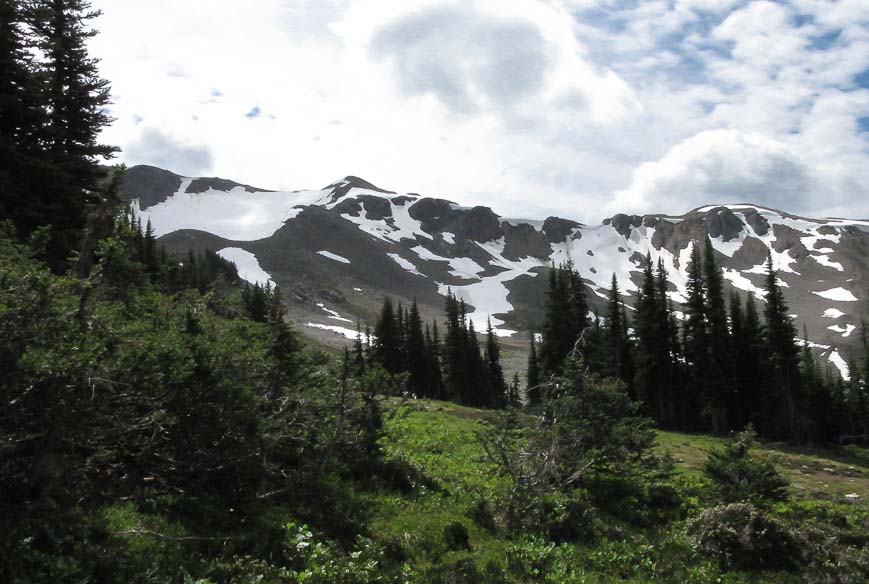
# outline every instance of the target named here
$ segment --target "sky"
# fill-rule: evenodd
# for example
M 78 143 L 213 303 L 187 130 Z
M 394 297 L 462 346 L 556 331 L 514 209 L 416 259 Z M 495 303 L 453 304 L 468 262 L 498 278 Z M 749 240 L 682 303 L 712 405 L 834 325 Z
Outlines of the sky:
M 92 0 L 104 13 L 92 23 L 101 33 L 91 41 L 91 51 L 112 86 L 111 124 L 102 139 L 121 148 L 119 162 L 160 166 L 186 176 L 219 176 L 263 188 L 286 190 L 321 188 L 348 175 L 357 175 L 383 188 L 445 198 L 467 205 L 486 204 L 505 217 L 543 218 L 553 214 L 593 224 L 618 212 L 680 214 L 705 204 L 752 202 L 812 217 L 869 218 L 869 0 L 716 1 L 458 0 Z

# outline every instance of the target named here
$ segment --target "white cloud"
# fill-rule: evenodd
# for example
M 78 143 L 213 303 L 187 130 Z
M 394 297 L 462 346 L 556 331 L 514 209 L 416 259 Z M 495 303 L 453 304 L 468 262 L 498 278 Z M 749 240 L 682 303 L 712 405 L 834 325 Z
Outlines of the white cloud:
M 869 68 L 869 11 L 864 0 L 795 0 L 789 3 L 689 0 L 636 2 L 573 0 L 406 0 L 260 0 L 253 8 L 231 0 L 95 0 L 93 5 L 104 10 L 92 48 L 113 88 L 115 123 L 102 138 L 123 148 L 123 162 L 151 162 L 185 173 L 209 166 L 212 173 L 266 188 L 320 187 L 350 173 L 389 188 L 447 197 L 468 204 L 488 204 L 509 216 L 558 214 L 591 222 L 612 211 L 682 209 L 725 197 L 747 198 L 803 214 L 869 215 L 869 136 L 857 121 L 869 114 L 869 90 L 854 81 Z M 245 117 L 257 107 L 261 115 Z
M 790 208 L 801 205 L 801 198 L 815 191 L 806 166 L 785 145 L 758 134 L 748 134 L 733 130 L 711 130 L 702 132 L 674 146 L 658 161 L 645 163 L 635 170 L 630 187 L 618 193 L 611 207 L 612 212 L 625 211 L 682 213 L 707 203 L 752 202 L 761 199 L 775 208 Z

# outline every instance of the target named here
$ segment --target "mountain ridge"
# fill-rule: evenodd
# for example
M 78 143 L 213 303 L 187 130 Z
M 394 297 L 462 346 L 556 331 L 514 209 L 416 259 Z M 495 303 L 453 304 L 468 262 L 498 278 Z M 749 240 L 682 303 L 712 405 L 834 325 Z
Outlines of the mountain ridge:
M 386 293 L 408 302 L 417 297 L 425 313 L 437 314 L 448 289 L 470 304 L 469 315 L 479 330 L 490 320 L 501 336 L 520 338 L 540 323 L 547 265 L 572 260 L 585 281 L 594 305 L 599 306 L 614 273 L 618 278 L 628 306 L 632 304 L 646 254 L 663 261 L 671 276 L 670 298 L 677 304 L 684 301 L 686 265 L 693 243 L 709 235 L 728 287 L 763 300 L 761 288 L 766 254 L 771 254 L 787 299 L 799 323 L 809 328 L 809 337 L 844 376 L 846 357 L 853 349 L 865 307 L 869 250 L 869 221 L 807 217 L 749 203 L 703 205 L 684 214 L 617 214 L 594 226 L 554 216 L 543 219 L 506 219 L 487 206 L 465 207 L 443 198 L 393 192 L 351 175 L 318 190 L 266 191 L 224 179 L 185 177 L 154 167 L 130 167 L 123 193 L 142 217 L 150 219 L 163 244 L 175 249 L 211 247 L 238 260 L 241 274 L 266 274 L 279 285 L 292 306 L 291 318 L 328 345 L 344 339 L 323 337 L 324 325 L 347 338 L 356 334 L 346 321 L 373 321 L 380 298 Z

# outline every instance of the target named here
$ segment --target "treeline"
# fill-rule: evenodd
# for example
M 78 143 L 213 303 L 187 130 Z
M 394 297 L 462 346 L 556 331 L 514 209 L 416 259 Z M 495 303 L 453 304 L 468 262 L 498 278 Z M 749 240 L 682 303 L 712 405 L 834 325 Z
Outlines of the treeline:
M 580 358 L 586 370 L 623 380 L 632 397 L 644 403 L 645 412 L 665 428 L 726 433 L 752 424 L 762 436 L 776 439 L 837 441 L 842 435 L 869 436 L 869 391 L 866 386 L 867 356 L 862 368 L 853 360 L 849 363 L 850 379 L 847 383 L 830 368 L 819 365 L 806 338 L 800 343 L 772 263 L 768 257 L 761 312 L 750 293 L 744 301 L 734 290 L 725 300 L 724 281 L 709 238 L 703 244 L 694 246 L 688 267 L 687 297 L 682 318 L 678 318 L 668 295 L 668 274 L 660 260 L 656 266 L 647 255 L 642 281 L 629 317 L 614 275 L 604 318 L 591 317 L 577 271 L 569 264 L 552 268 L 547 295 L 542 343 L 530 349 L 526 391 L 530 403 L 539 402 L 541 380 L 560 371 L 569 356 Z M 869 353 L 865 325 L 863 329 L 864 355 Z
M 363 335 L 360 327 L 354 347 L 353 361 L 358 370 L 364 371 L 366 367 L 380 366 L 392 375 L 404 375 L 405 390 L 420 397 L 449 400 L 476 407 L 498 408 L 518 404 L 519 382 L 516 376 L 508 388 L 500 361 L 500 347 L 490 322 L 485 333 L 485 346 L 481 348 L 473 322 L 468 318 L 465 302 L 448 293 L 445 302 L 444 324 L 445 334 L 442 342 L 437 321 L 423 324 L 415 298 L 409 308 L 394 304 L 391 298 L 385 298 L 372 335 L 368 327 Z

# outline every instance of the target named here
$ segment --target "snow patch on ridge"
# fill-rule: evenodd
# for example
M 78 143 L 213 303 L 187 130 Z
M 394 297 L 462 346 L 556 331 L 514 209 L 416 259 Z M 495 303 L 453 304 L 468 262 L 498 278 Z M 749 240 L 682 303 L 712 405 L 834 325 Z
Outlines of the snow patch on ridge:
M 329 315 L 328 318 L 344 322 L 352 323 L 353 321 L 350 319 L 343 317 L 337 312 L 326 307 L 324 303 L 320 302 L 315 305 L 318 307 Z
M 836 319 L 841 317 L 845 315 L 845 313 L 835 308 L 829 308 L 824 311 L 823 316 L 825 318 L 831 318 Z
M 321 250 L 316 253 L 322 256 L 335 261 L 346 264 L 351 264 L 350 260 L 341 256 L 325 250 Z
M 354 340 L 357 336 L 357 330 L 351 329 L 335 325 L 328 325 L 319 323 L 307 322 L 306 325 L 307 327 L 330 331 L 343 336 L 348 339 Z
M 842 337 L 848 337 L 856 328 L 856 326 L 852 324 L 847 324 L 843 326 L 839 325 L 832 325 L 825 328 L 835 332 L 840 333 Z
M 235 247 L 228 247 L 215 252 L 222 258 L 232 262 L 236 265 L 239 276 L 246 281 L 255 284 L 276 286 L 270 275 L 261 268 L 257 259 L 254 254 L 243 249 Z
M 515 335 L 516 330 L 497 328 L 505 322 L 497 315 L 504 315 L 515 310 L 508 300 L 509 292 L 505 283 L 524 275 L 536 277 L 536 273 L 532 272 L 534 268 L 545 266 L 545 262 L 533 257 L 528 257 L 515 261 L 504 258 L 505 239 L 483 243 L 475 242 L 478 246 L 492 257 L 488 264 L 505 269 L 496 275 L 484 277 L 481 282 L 460 286 L 450 286 L 439 283 L 439 293 L 445 296 L 450 289 L 455 296 L 473 307 L 468 316 L 477 331 L 484 332 L 490 320 L 493 327 L 493 333 L 500 337 L 509 337 Z
M 841 302 L 855 302 L 859 300 L 849 291 L 841 287 L 837 287 L 823 291 L 812 291 L 812 293 L 823 298 Z
M 395 253 L 387 253 L 386 255 L 392 259 L 401 267 L 407 271 L 415 275 L 425 277 L 424 275 L 417 270 L 415 265 L 409 261 L 403 258 L 399 255 Z
M 473 260 L 469 258 L 460 257 L 456 258 L 450 258 L 439 256 L 422 246 L 416 246 L 410 250 L 414 252 L 423 260 L 428 261 L 448 262 L 452 269 L 449 273 L 455 277 L 472 280 L 478 280 L 482 278 L 478 274 L 484 272 L 485 268 L 482 267 Z

